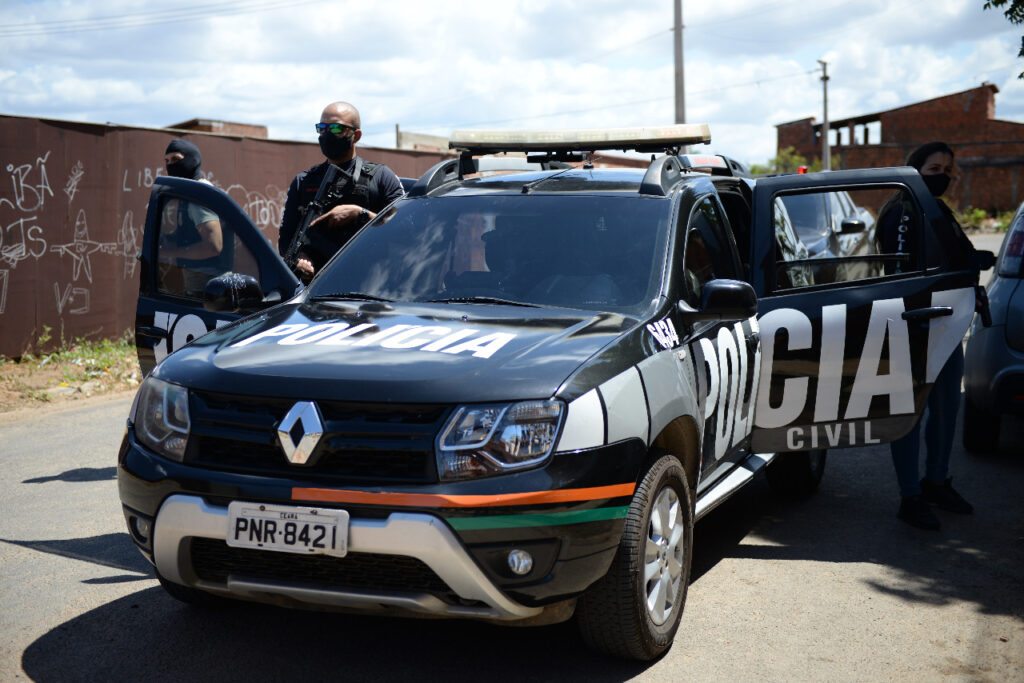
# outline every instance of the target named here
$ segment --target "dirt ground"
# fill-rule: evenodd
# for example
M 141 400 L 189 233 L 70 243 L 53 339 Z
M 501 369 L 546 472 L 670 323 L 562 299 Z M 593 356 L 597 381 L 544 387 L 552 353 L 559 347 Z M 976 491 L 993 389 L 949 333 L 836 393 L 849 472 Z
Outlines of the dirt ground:
M 91 402 L 105 400 L 132 392 L 138 387 L 141 375 L 134 355 L 122 354 L 102 370 L 90 369 L 82 359 L 63 359 L 45 363 L 39 360 L 17 362 L 6 360 L 0 364 L 0 423 L 29 418 L 33 415 L 69 407 L 79 402 Z

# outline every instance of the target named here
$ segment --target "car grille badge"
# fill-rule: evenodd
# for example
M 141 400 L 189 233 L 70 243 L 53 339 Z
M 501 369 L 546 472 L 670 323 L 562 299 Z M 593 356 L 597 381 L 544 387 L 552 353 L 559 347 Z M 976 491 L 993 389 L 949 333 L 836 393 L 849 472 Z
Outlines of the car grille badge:
M 278 439 L 286 457 L 293 465 L 312 465 L 316 462 L 311 457 L 317 445 L 323 434 L 323 425 L 317 406 L 312 402 L 305 401 L 294 404 L 279 424 L 277 430 Z

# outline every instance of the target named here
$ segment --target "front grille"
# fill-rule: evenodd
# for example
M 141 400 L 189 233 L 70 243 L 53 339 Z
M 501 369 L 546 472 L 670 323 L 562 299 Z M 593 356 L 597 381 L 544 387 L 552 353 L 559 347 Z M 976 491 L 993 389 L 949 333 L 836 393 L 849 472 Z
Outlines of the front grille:
M 447 406 L 317 401 L 323 419 L 324 434 L 317 448 L 318 459 L 315 465 L 299 467 L 288 462 L 277 440 L 276 427 L 296 401 L 292 399 L 256 397 L 192 391 L 190 408 L 192 425 L 186 461 L 199 466 L 261 475 L 300 476 L 305 479 L 353 482 L 367 484 L 382 482 L 427 483 L 437 481 L 436 465 L 433 448 L 435 436 L 448 413 Z
M 252 580 L 271 580 L 298 586 L 329 590 L 370 590 L 380 592 L 393 592 L 430 593 L 451 602 L 455 600 L 454 594 L 444 581 L 423 562 L 413 557 L 366 553 L 350 553 L 342 558 L 319 555 L 302 555 L 272 551 L 231 547 L 221 540 L 196 537 L 190 539 L 193 570 L 200 579 L 220 584 L 226 583 L 229 575 Z

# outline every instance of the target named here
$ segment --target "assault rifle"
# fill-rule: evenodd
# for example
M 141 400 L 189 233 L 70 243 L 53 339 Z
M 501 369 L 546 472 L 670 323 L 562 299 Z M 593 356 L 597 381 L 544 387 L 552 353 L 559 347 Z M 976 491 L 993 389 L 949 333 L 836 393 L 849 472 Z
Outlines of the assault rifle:
M 287 266 L 294 272 L 297 264 L 299 251 L 306 244 L 306 235 L 313 220 L 326 212 L 330 206 L 342 196 L 342 192 L 336 185 L 336 181 L 340 175 L 351 177 L 334 163 L 329 163 L 314 199 L 301 209 L 302 219 L 284 256 L 284 260 Z

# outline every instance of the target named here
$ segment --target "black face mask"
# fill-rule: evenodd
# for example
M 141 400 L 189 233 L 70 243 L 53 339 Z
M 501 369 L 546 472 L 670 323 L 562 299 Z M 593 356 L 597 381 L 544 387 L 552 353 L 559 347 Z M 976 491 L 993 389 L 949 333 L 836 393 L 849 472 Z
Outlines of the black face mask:
M 319 145 L 325 157 L 332 160 L 338 159 L 345 156 L 351 151 L 353 144 L 352 138 L 345 136 L 337 136 L 328 132 L 319 135 Z
M 165 154 L 176 152 L 183 154 L 183 158 L 175 162 L 165 164 L 168 175 L 188 179 L 199 179 L 204 176 L 199 170 L 202 160 L 199 148 L 192 143 L 181 139 L 176 139 L 171 142 L 166 149 Z
M 182 178 L 193 179 L 196 168 L 185 160 L 180 160 L 175 162 L 166 164 L 166 169 L 169 176 Z
M 951 181 L 950 175 L 943 173 L 938 174 L 921 176 L 932 195 L 936 197 L 943 195 L 948 188 Z

